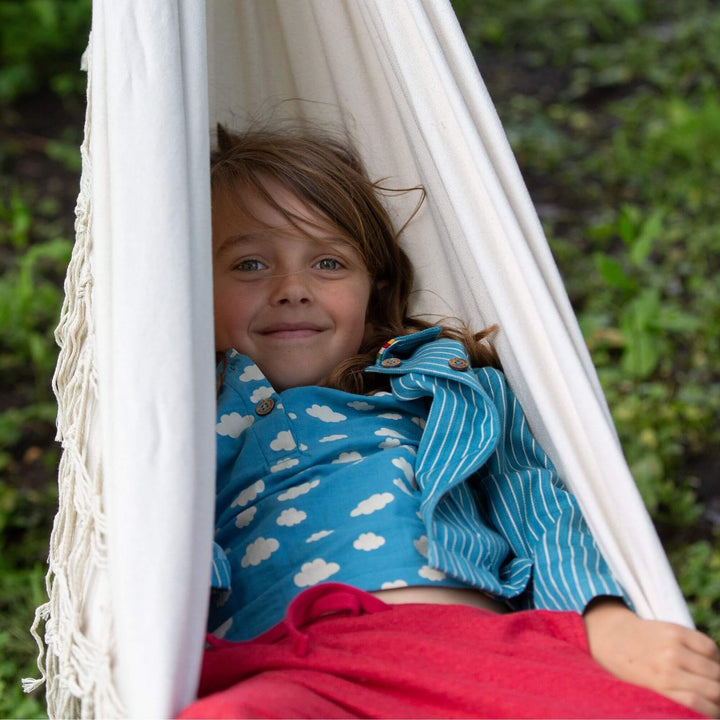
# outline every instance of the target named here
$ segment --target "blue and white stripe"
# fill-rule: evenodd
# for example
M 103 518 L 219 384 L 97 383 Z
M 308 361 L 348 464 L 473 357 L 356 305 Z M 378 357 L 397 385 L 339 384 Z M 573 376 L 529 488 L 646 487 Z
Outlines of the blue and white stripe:
M 508 600 L 517 608 L 537 608 L 582 611 L 590 600 L 600 595 L 623 596 L 590 533 L 574 496 L 564 487 L 551 462 L 530 431 L 521 408 L 502 373 L 492 368 L 454 370 L 450 361 L 456 358 L 469 359 L 461 343 L 448 339 L 435 339 L 440 329 L 434 328 L 397 340 L 383 351 L 372 371 L 390 375 L 394 395 L 400 400 L 432 399 L 425 432 L 419 446 L 416 464 L 416 477 L 423 494 L 421 512 L 428 531 L 428 560 L 433 566 L 484 590 Z M 396 367 L 383 367 L 380 362 L 391 356 L 402 360 Z

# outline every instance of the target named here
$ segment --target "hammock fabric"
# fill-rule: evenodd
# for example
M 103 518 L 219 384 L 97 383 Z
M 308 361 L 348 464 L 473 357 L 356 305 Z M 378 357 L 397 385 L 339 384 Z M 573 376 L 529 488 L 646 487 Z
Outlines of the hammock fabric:
M 534 210 L 500 124 L 448 0 L 217 0 L 201 2 L 95 0 L 88 58 L 88 103 L 75 247 L 66 282 L 67 297 L 57 335 L 61 351 L 55 379 L 63 454 L 60 470 L 60 505 L 51 540 L 48 581 L 49 602 L 38 610 L 35 631 L 45 621 L 45 656 L 40 658 L 41 681 L 25 681 L 29 690 L 46 680 L 50 717 L 172 716 L 194 698 L 202 651 L 210 572 L 214 490 L 214 366 L 210 251 L 209 130 L 218 120 L 232 127 L 273 112 L 347 129 L 363 153 L 371 174 L 398 188 L 422 184 L 429 194 L 423 210 L 406 231 L 404 242 L 418 273 L 416 311 L 471 319 L 477 329 L 496 322 L 502 327 L 497 342 L 503 365 L 538 437 L 575 493 L 602 550 L 641 615 L 690 624 L 688 612 L 622 454 L 598 381 Z M 399 220 L 407 217 L 416 199 L 393 200 Z

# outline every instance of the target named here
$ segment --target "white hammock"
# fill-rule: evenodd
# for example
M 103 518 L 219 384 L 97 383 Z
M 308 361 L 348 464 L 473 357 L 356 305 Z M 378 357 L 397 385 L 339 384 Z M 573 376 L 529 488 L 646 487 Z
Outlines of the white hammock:
M 57 336 L 62 348 L 56 376 L 63 455 L 60 472 L 60 506 L 50 546 L 49 603 L 37 611 L 45 626 L 48 710 L 51 717 L 169 717 L 193 699 L 202 651 L 210 569 L 214 495 L 214 399 L 208 156 L 209 130 L 219 120 L 236 127 L 239 119 L 274 108 L 347 127 L 364 154 L 371 173 L 398 187 L 422 183 L 429 194 L 424 210 L 407 231 L 405 245 L 418 271 L 418 310 L 473 319 L 475 328 L 498 322 L 501 360 L 537 435 L 576 494 L 600 546 L 641 615 L 690 624 L 689 615 L 623 457 L 591 363 L 540 226 L 500 124 L 447 0 L 213 0 L 205 7 L 201 0 L 95 0 L 89 58 L 88 107 L 76 244 L 66 283 L 67 298 Z

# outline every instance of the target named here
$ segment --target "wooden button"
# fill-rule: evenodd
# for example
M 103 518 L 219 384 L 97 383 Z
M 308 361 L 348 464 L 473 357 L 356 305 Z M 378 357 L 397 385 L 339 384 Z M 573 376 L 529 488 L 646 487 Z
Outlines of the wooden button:
M 390 368 L 397 367 L 401 364 L 401 360 L 397 358 L 389 358 L 382 360 L 381 367 Z
M 448 362 L 449 367 L 455 370 L 462 371 L 467 370 L 470 364 L 464 358 L 458 357 L 452 357 Z
M 271 398 L 267 398 L 257 403 L 255 410 L 256 414 L 260 416 L 264 416 L 270 413 L 273 409 L 275 405 L 275 401 Z

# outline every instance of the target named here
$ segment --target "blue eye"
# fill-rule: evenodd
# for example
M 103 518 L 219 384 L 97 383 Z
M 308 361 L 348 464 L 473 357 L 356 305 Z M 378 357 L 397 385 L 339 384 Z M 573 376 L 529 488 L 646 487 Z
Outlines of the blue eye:
M 265 269 L 265 265 L 260 261 L 256 259 L 247 259 L 241 261 L 236 264 L 234 269 L 238 270 L 242 272 L 251 272 L 260 270 Z
M 343 266 L 340 262 L 333 258 L 324 258 L 316 263 L 315 267 L 321 270 L 330 270 L 330 271 L 342 269 Z

